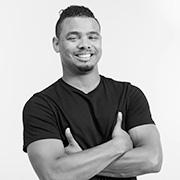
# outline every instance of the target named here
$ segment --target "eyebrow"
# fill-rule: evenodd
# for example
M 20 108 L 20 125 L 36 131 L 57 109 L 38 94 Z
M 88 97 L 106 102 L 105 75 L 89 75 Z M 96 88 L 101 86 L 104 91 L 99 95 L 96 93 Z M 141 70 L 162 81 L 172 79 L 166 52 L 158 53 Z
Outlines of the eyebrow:
M 92 31 L 87 33 L 89 35 L 93 35 L 91 34 L 95 35 L 100 36 L 100 35 L 101 34 L 96 31 Z
M 79 35 L 80 33 L 76 31 L 70 31 L 72 32 L 68 32 L 66 36 L 67 37 L 70 35 Z
M 77 31 L 70 31 L 72 32 L 68 32 L 66 36 L 67 37 L 71 35 L 80 35 L 81 33 Z M 93 34 L 99 36 L 100 36 L 100 33 L 99 33 L 95 31 L 91 31 L 86 34 L 91 35 Z

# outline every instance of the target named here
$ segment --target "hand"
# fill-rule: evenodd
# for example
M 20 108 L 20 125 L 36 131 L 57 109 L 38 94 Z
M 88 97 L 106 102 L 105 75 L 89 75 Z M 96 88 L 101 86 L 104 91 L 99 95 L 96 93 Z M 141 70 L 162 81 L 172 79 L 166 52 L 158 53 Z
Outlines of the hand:
M 74 138 L 71 133 L 70 128 L 67 128 L 65 132 L 65 134 L 69 144 L 66 148 L 65 146 L 65 152 L 66 154 L 70 154 L 82 151 L 81 147 L 79 145 Z
M 128 133 L 121 128 L 122 122 L 122 114 L 123 113 L 119 112 L 118 111 L 117 122 L 114 128 L 112 135 L 112 139 L 114 139 L 116 141 L 118 148 L 122 150 L 123 152 L 124 150 L 124 153 L 132 149 L 133 148 L 133 144 L 131 139 Z

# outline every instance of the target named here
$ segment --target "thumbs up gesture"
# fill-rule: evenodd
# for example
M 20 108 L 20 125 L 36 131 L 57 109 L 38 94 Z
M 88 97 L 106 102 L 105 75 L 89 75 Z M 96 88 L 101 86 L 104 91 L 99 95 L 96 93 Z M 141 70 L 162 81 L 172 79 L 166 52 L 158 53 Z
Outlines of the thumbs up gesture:
M 133 148 L 133 144 L 131 139 L 128 133 L 121 128 L 122 124 L 122 113 L 120 112 L 118 112 L 117 121 L 112 133 L 112 139 L 116 141 L 116 144 L 121 151 L 122 149 L 122 153 L 123 151 L 124 153 L 132 149 Z

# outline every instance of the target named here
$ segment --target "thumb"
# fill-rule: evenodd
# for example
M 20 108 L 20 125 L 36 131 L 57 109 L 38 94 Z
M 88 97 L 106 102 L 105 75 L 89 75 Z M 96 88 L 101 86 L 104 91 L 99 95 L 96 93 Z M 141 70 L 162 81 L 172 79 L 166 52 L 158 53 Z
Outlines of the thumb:
M 121 128 L 122 124 L 122 118 L 123 120 L 122 116 L 122 112 L 118 112 L 117 120 L 119 123 Z
M 69 144 L 72 144 L 74 139 L 71 133 L 70 128 L 68 128 L 65 130 L 65 134 Z

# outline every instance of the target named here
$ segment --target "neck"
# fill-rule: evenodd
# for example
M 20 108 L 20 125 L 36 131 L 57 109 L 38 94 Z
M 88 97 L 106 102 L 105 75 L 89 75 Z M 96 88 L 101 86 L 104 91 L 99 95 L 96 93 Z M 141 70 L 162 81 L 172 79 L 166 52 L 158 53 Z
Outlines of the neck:
M 99 84 L 100 80 L 100 76 L 98 71 L 98 67 L 95 67 L 93 70 L 87 73 L 77 74 L 71 73 L 73 72 L 68 72 L 64 70 L 63 71 L 63 75 L 62 79 L 67 83 L 76 88 L 82 90 L 80 91 L 85 91 L 83 92 L 87 93 L 91 91 Z

